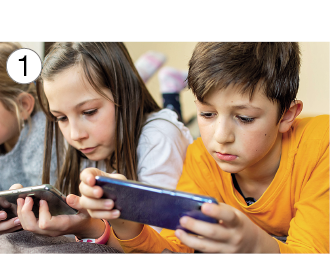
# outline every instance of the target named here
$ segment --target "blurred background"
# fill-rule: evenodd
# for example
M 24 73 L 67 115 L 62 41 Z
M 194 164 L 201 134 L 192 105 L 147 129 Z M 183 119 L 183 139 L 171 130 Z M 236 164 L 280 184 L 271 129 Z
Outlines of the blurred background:
M 313 116 L 323 114 L 329 114 L 329 42 L 300 42 L 301 56 L 302 60 L 300 76 L 300 85 L 297 99 L 303 100 L 304 106 L 302 116 Z M 197 42 L 124 42 L 134 62 L 138 60 L 140 56 L 151 50 L 163 53 L 166 57 L 166 61 L 163 66 L 173 67 L 179 70 L 188 70 L 188 63 Z M 180 98 L 183 121 L 187 122 L 195 116 L 196 112 L 194 102 L 194 98 L 190 90 L 185 88 L 180 93 Z M 160 106 L 163 106 L 162 97 L 159 82 L 157 71 L 146 83 L 150 92 Z M 30 48 L 37 52 L 43 60 L 46 51 L 52 43 L 50 42 L 21 42 L 23 47 Z M 198 136 L 198 128 L 195 123 L 191 123 L 190 127 L 194 137 Z

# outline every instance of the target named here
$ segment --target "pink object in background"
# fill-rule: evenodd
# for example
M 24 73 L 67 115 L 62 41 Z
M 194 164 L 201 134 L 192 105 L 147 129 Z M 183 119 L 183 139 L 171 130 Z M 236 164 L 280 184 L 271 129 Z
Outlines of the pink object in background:
M 135 66 L 139 74 L 144 82 L 147 82 L 154 73 L 163 65 L 166 60 L 166 56 L 163 54 L 159 52 L 153 51 L 149 51 L 139 57 L 139 59 L 135 62 Z
M 159 71 L 158 75 L 160 84 L 160 87 L 161 93 L 179 93 L 182 89 L 186 87 L 187 84 L 186 80 L 188 75 L 188 71 L 182 71 L 172 67 L 164 67 Z

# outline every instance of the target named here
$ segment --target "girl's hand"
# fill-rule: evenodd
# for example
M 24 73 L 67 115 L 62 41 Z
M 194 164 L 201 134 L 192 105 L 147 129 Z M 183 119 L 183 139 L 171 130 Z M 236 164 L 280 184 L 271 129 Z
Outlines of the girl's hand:
M 216 224 L 209 223 L 191 218 L 186 216 L 181 218 L 180 221 L 181 226 L 200 235 L 202 237 L 198 237 L 188 234 L 182 230 L 176 230 L 175 234 L 182 243 L 196 250 L 203 252 L 238 252 L 242 253 L 249 252 L 279 252 L 279 248 L 276 241 L 264 231 L 255 224 L 244 214 L 238 210 L 226 204 L 220 203 L 219 205 L 206 203 L 202 205 L 202 212 L 211 217 L 216 218 L 220 222 Z
M 137 223 L 135 222 L 118 219 L 120 215 L 120 211 L 116 209 L 113 209 L 114 205 L 113 200 L 109 199 L 101 199 L 103 194 L 103 190 L 100 186 L 95 186 L 95 176 L 104 176 L 118 179 L 123 180 L 127 180 L 125 176 L 120 174 L 109 174 L 95 168 L 87 168 L 81 172 L 80 176 L 81 182 L 79 188 L 82 195 L 80 199 L 80 203 L 81 207 L 87 209 L 89 213 L 93 218 L 106 219 L 111 220 L 111 224 L 116 235 L 119 239 L 126 240 L 131 239 L 137 236 L 141 232 L 143 228 L 143 224 Z M 112 237 L 114 237 L 110 235 L 110 242 Z
M 15 217 L 9 220 L 6 220 L 7 216 L 7 213 L 4 211 L 0 211 L 0 235 L 5 233 L 9 233 L 13 232 L 22 228 L 20 221 L 18 217 Z M 12 209 L 15 209 L 13 212 L 17 212 L 15 208 L 13 204 L 9 203 L 6 199 L 2 198 L 0 198 L 0 207 L 7 208 L 12 207 Z M 23 187 L 23 186 L 19 184 L 15 184 L 11 186 L 9 190 L 18 189 Z
M 79 188 L 81 193 L 80 204 L 82 208 L 87 209 L 88 213 L 94 218 L 105 219 L 111 220 L 112 219 L 117 219 L 121 213 L 115 209 L 113 211 L 114 204 L 113 200 L 109 199 L 101 199 L 103 194 L 103 190 L 100 186 L 95 186 L 95 176 L 104 176 L 123 180 L 127 180 L 125 176 L 120 174 L 109 174 L 102 171 L 96 168 L 87 168 L 81 172 L 80 176 L 81 182 Z
M 47 202 L 44 200 L 40 200 L 39 216 L 38 220 L 35 216 L 32 210 L 33 204 L 33 199 L 30 197 L 26 197 L 25 200 L 20 197 L 17 201 L 17 212 L 23 228 L 24 229 L 38 234 L 52 236 L 56 236 L 68 234 L 74 234 L 80 238 L 84 238 L 87 236 L 90 238 L 98 238 L 104 232 L 104 223 L 100 220 L 90 218 L 88 212 L 80 206 L 79 201 L 80 198 L 75 195 L 71 194 L 67 196 L 66 201 L 71 207 L 79 211 L 77 215 L 65 215 L 51 216 Z

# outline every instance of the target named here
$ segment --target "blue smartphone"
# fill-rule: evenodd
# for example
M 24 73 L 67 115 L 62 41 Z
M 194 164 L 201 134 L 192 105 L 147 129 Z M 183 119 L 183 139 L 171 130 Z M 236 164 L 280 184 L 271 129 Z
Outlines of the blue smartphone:
M 112 199 L 115 204 L 115 209 L 120 210 L 120 218 L 145 224 L 174 230 L 178 229 L 182 229 L 190 233 L 194 233 L 186 230 L 180 226 L 179 219 L 183 216 L 188 216 L 211 223 L 219 223 L 216 219 L 207 216 L 201 212 L 201 207 L 203 203 L 218 203 L 214 198 L 207 196 L 193 194 L 185 192 L 167 189 L 128 180 L 120 180 L 107 177 L 97 176 L 96 178 L 96 185 L 102 187 L 104 193 L 102 198 Z

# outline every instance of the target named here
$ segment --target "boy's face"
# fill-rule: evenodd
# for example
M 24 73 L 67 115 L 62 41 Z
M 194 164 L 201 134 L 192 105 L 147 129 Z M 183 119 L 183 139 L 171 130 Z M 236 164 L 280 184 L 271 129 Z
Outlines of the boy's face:
M 271 102 L 258 88 L 254 93 L 251 101 L 248 94 L 241 94 L 237 88 L 230 86 L 228 88 L 212 91 L 205 97 L 204 104 L 196 100 L 198 122 L 200 131 L 203 142 L 206 148 L 223 171 L 231 173 L 237 173 L 246 170 L 256 174 L 270 170 L 278 167 L 281 153 L 281 135 L 278 130 L 280 125 L 277 124 L 278 110 L 277 104 Z

